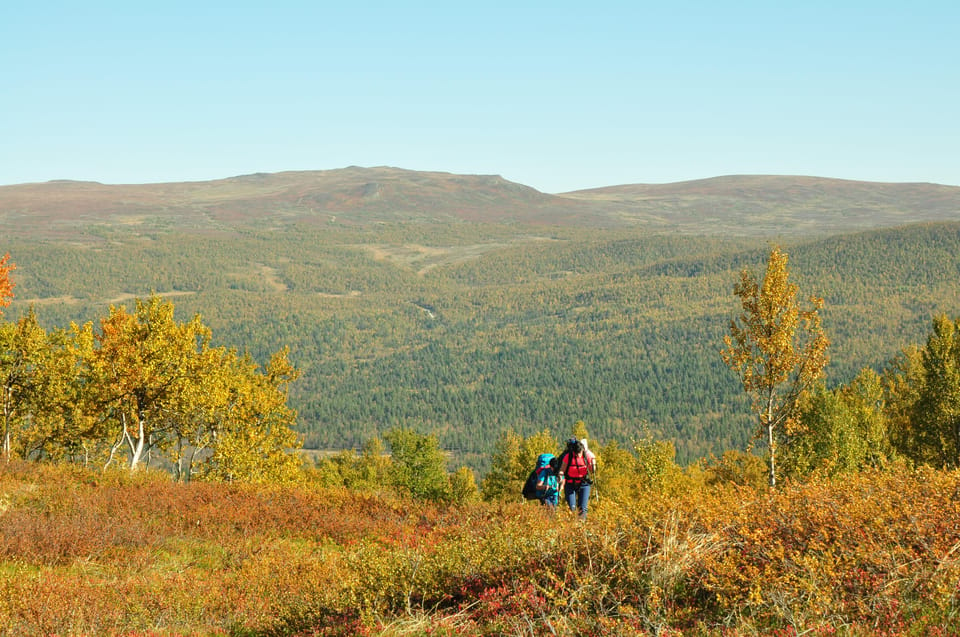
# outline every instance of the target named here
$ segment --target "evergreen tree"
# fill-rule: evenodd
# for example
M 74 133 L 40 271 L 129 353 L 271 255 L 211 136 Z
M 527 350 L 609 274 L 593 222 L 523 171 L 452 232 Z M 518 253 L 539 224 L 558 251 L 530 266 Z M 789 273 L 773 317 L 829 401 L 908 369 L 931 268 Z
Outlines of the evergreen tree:
M 483 499 L 489 501 L 518 498 L 527 475 L 532 468 L 529 462 L 524 463 L 521 457 L 522 436 L 512 431 L 505 431 L 497 438 L 490 469 L 481 483 L 481 492 Z

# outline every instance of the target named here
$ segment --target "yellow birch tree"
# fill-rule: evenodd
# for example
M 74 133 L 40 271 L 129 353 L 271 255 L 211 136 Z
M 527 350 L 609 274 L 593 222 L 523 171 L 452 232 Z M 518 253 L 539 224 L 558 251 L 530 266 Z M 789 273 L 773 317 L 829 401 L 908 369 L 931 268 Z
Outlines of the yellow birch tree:
M 198 381 L 191 373 L 195 367 L 192 363 L 202 343 L 209 339 L 209 331 L 202 323 L 199 315 L 183 325 L 174 321 L 174 305 L 154 295 L 146 301 L 137 300 L 137 311 L 130 315 L 124 307 L 111 307 L 109 316 L 101 321 L 101 332 L 97 337 L 99 344 L 91 360 L 92 385 L 99 394 L 99 403 L 117 432 L 109 463 L 121 448 L 126 448 L 130 470 L 135 470 L 145 462 L 149 452 L 154 449 L 165 449 L 174 442 L 175 423 L 170 417 L 185 386 Z
M 789 280 L 788 255 L 778 247 L 772 247 L 762 282 L 747 269 L 743 270 L 733 292 L 741 301 L 742 314 L 730 322 L 730 333 L 724 337 L 725 346 L 720 353 L 725 364 L 737 373 L 746 393 L 752 397 L 752 408 L 758 419 L 757 438 L 764 438 L 768 446 L 768 483 L 771 488 L 776 487 L 777 467 L 776 461 L 777 445 L 781 439 L 787 440 L 800 427 L 799 400 L 821 378 L 828 359 L 826 351 L 830 343 L 822 328 L 819 311 L 823 306 L 822 298 L 810 297 L 808 309 L 802 309 L 797 298 L 800 289 Z
M 0 322 L 0 406 L 2 410 L 2 449 L 4 458 L 8 461 L 17 449 L 17 455 L 25 455 L 23 441 L 18 439 L 29 425 L 31 398 L 36 388 L 38 374 L 46 349 L 46 333 L 37 321 L 33 308 L 16 323 Z
M 211 392 L 214 418 L 209 424 L 211 453 L 199 462 L 195 475 L 199 480 L 264 484 L 292 484 L 303 479 L 303 461 L 299 451 L 302 446 L 301 440 L 293 428 L 297 413 L 287 405 L 289 384 L 299 376 L 299 372 L 288 360 L 288 350 L 284 348 L 273 355 L 262 374 L 249 356 L 240 356 L 231 350 L 223 352 L 220 369 L 223 376 L 216 384 L 221 388 L 215 395 Z

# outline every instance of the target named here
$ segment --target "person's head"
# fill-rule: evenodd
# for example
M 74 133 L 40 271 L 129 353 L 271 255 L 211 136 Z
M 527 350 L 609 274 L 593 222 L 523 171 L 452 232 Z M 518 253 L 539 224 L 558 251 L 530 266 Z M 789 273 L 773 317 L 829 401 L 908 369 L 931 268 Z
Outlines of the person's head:
M 567 449 L 571 454 L 579 455 L 583 453 L 584 449 L 583 445 L 581 441 L 575 438 L 568 439 Z
M 589 451 L 588 446 L 588 442 L 586 438 L 580 440 L 584 453 L 585 452 Z
M 559 471 L 560 467 L 560 461 L 558 457 L 554 457 L 550 459 L 549 464 L 550 468 L 555 472 Z

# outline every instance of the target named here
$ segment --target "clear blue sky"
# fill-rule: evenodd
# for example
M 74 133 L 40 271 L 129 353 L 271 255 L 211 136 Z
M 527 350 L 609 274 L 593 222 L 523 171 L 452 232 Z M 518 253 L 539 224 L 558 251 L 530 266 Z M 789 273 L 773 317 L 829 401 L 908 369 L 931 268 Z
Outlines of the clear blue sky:
M 214 179 L 249 173 L 383 165 L 470 174 L 497 174 L 548 193 L 627 183 L 661 183 L 732 174 L 793 174 L 879 181 L 926 181 L 960 186 L 960 1 L 720 1 L 440 2 L 191 0 L 51 2 L 43 0 L 5 0 L 0 7 L 0 184 L 66 179 L 129 183 Z

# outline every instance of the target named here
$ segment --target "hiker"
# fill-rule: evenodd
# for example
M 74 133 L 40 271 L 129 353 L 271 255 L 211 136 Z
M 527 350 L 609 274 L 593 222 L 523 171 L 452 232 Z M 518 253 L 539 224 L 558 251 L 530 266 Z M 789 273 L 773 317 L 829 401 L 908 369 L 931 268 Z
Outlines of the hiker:
M 554 511 L 559 501 L 559 495 L 562 485 L 559 476 L 559 459 L 551 455 L 547 464 L 543 469 L 538 469 L 538 477 L 536 486 L 538 498 L 543 505 Z M 541 454 L 542 457 L 550 454 Z
M 541 504 L 550 508 L 555 508 L 559 499 L 559 493 L 562 486 L 558 473 L 559 461 L 552 453 L 542 453 L 537 457 L 534 469 L 530 473 L 525 481 L 521 492 L 524 499 L 529 500 L 538 500 Z
M 567 447 L 560 457 L 560 476 L 563 483 L 564 496 L 571 511 L 578 513 L 581 520 L 585 520 L 587 515 L 593 468 L 586 454 L 583 441 L 572 438 L 567 442 Z

